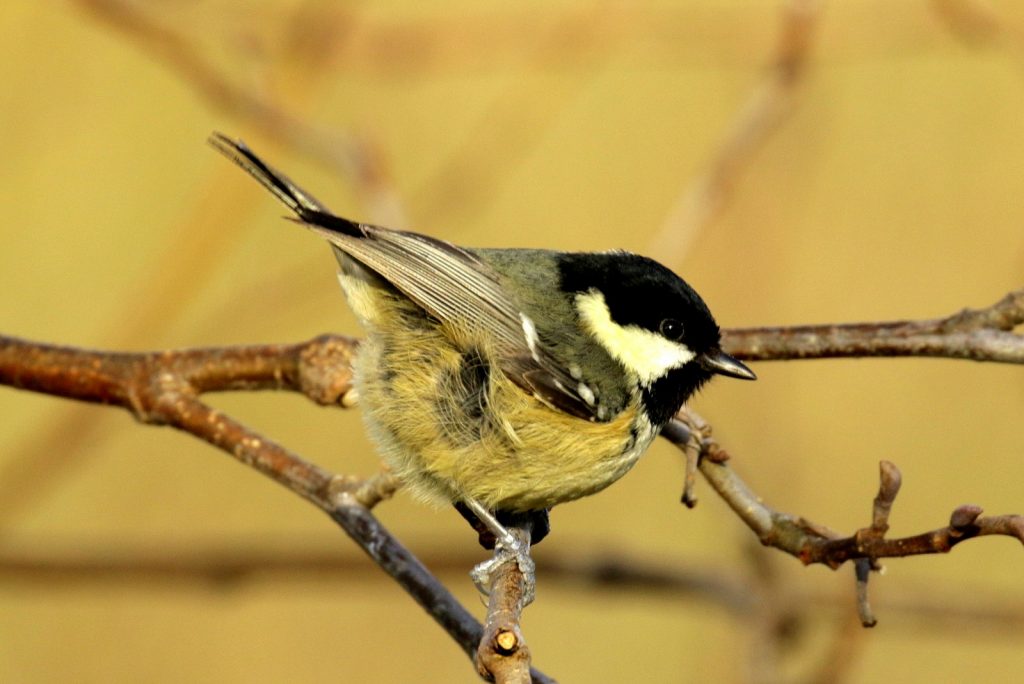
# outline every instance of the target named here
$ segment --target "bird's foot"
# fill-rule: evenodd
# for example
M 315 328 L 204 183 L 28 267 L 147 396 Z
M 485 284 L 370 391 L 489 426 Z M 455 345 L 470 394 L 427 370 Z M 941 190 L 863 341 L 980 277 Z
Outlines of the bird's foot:
M 475 566 L 470 575 L 478 589 L 484 596 L 490 596 L 498 571 L 510 562 L 515 562 L 523 578 L 523 606 L 527 605 L 533 601 L 535 593 L 535 564 L 529 553 L 531 528 L 513 528 L 522 534 L 518 537 L 496 519 L 492 512 L 473 499 L 467 497 L 464 502 L 466 506 L 484 526 L 492 532 L 495 540 L 493 558 Z
M 503 536 L 496 541 L 494 557 L 475 566 L 470 573 L 471 578 L 478 589 L 485 596 L 489 597 L 497 572 L 507 564 L 514 562 L 522 575 L 524 584 L 523 595 L 523 605 L 529 605 L 534 600 L 536 583 L 535 564 L 529 553 L 529 545 L 521 543 L 511 534 L 506 531 L 507 536 Z

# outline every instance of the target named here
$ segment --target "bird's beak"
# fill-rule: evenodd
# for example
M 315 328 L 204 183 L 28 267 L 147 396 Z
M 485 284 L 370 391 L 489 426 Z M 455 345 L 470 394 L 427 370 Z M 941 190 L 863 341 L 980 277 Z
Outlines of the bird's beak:
M 756 375 L 744 364 L 738 360 L 720 350 L 713 350 L 702 355 L 699 360 L 700 364 L 704 369 L 713 373 L 746 380 L 756 380 Z

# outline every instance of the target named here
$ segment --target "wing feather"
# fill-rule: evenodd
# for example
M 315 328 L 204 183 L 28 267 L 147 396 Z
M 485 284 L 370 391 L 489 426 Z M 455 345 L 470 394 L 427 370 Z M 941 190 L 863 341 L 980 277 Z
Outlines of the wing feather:
M 340 249 L 378 274 L 436 318 L 461 330 L 483 332 L 496 342 L 500 352 L 516 354 L 527 350 L 519 310 L 490 269 L 470 252 L 427 236 L 362 225 L 365 238 L 353 237 L 314 225 L 309 227 Z

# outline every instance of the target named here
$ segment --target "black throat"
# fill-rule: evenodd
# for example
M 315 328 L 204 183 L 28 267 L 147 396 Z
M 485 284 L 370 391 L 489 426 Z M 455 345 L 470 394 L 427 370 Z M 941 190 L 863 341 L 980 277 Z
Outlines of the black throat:
M 688 398 L 699 390 L 702 385 L 710 379 L 711 374 L 696 364 L 691 363 L 673 370 L 650 385 L 641 388 L 641 397 L 649 417 L 653 425 L 660 427 L 667 423 L 680 409 Z

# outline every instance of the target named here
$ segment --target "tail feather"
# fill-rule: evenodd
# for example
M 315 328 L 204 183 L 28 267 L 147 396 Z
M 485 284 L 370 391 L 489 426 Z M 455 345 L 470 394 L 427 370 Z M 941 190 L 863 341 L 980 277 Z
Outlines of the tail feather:
M 292 211 L 294 212 L 300 221 L 350 236 L 363 237 L 365 233 L 358 224 L 333 214 L 315 198 L 261 159 L 240 140 L 234 140 L 218 132 L 213 132 L 208 141 L 212 146 L 254 178 Z

